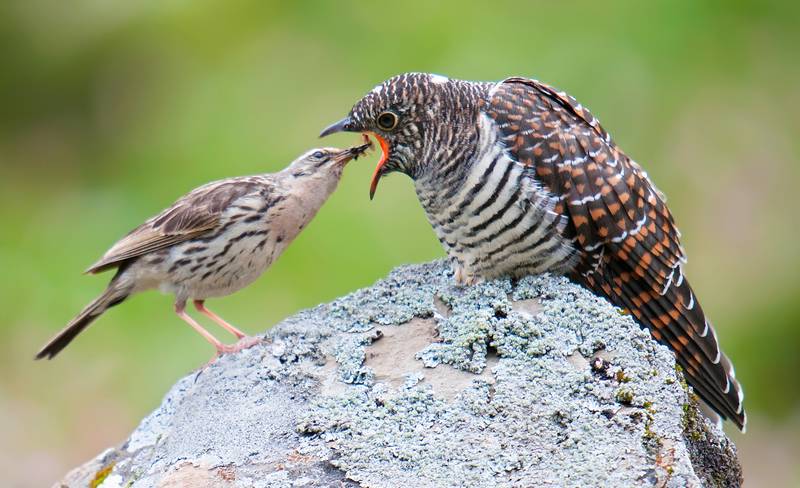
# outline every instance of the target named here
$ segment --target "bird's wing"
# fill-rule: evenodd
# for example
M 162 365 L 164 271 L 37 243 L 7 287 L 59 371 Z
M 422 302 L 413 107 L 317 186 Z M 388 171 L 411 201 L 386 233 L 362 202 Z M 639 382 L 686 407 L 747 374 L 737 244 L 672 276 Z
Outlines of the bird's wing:
M 124 261 L 150 253 L 205 234 L 211 234 L 219 225 L 222 214 L 235 200 L 255 191 L 267 191 L 267 187 L 250 177 L 244 177 L 217 181 L 200 187 L 180 198 L 171 206 L 133 230 L 111 247 L 102 258 L 86 270 L 87 273 L 96 273 L 119 266 Z
M 642 168 L 623 153 L 591 113 L 570 96 L 535 80 L 520 78 L 509 78 L 494 86 L 483 109 L 497 124 L 503 141 L 512 159 L 533 169 L 537 180 L 558 199 L 553 211 L 569 216 L 570 224 L 565 232 L 583 256 L 573 277 L 594 291 L 609 298 L 613 303 L 629 310 L 640 322 L 648 327 L 655 338 L 671 347 L 690 382 L 705 401 L 724 417 L 732 419 L 741 429 L 745 420 L 740 389 L 729 361 L 720 351 L 716 337 L 682 272 L 682 266 L 686 261 L 678 230 L 661 194 L 652 183 Z

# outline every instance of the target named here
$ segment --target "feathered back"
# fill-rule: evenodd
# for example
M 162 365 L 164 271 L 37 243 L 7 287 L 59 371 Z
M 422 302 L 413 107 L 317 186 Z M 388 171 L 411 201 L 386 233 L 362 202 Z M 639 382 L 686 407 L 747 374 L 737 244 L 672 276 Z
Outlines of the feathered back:
M 509 77 L 491 91 L 485 111 L 497 123 L 512 159 L 535 169 L 536 178 L 559 199 L 553 211 L 569 216 L 570 225 L 565 229 L 565 236 L 573 240 L 582 256 L 573 278 L 634 315 L 639 322 L 647 327 L 655 338 L 672 349 L 689 382 L 700 396 L 717 412 L 743 429 L 746 419 L 742 403 L 743 396 L 730 361 L 721 351 L 713 328 L 706 318 L 683 272 L 686 257 L 680 243 L 680 234 L 661 194 L 652 183 L 642 168 L 623 153 L 595 118 L 572 97 L 535 80 Z

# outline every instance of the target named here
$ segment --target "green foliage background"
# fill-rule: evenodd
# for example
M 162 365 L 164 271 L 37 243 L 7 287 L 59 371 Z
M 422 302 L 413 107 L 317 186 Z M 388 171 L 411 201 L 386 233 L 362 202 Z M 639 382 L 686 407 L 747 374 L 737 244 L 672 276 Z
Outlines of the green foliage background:
M 773 1 L 473 2 L 458 1 L 352 2 L 233 0 L 111 2 L 31 0 L 0 3 L 0 271 L 0 340 L 5 349 L 0 359 L 0 467 L 14 485 L 43 485 L 123 437 L 159 400 L 173 381 L 209 359 L 210 347 L 172 314 L 171 298 L 148 292 L 111 311 L 53 362 L 32 362 L 36 349 L 103 288 L 108 277 L 86 277 L 79 274 L 121 235 L 189 189 L 215 178 L 277 170 L 315 144 L 319 129 L 343 116 L 355 100 L 385 78 L 404 71 L 427 71 L 468 79 L 498 80 L 511 75 L 530 75 L 568 91 L 594 112 L 627 153 L 639 161 L 669 198 L 689 255 L 688 274 L 743 382 L 752 419 L 749 435 L 737 438 L 751 485 L 798 482 L 800 475 L 785 468 L 800 456 L 800 391 L 796 374 L 800 368 L 800 268 L 797 194 L 800 97 L 798 3 Z M 443 256 L 405 176 L 384 180 L 374 203 L 366 198 L 373 160 L 362 159 L 349 167 L 339 191 L 282 259 L 254 287 L 209 305 L 242 329 L 259 333 L 290 314 L 371 283 L 397 265 Z M 339 135 L 324 144 L 354 144 L 355 136 Z

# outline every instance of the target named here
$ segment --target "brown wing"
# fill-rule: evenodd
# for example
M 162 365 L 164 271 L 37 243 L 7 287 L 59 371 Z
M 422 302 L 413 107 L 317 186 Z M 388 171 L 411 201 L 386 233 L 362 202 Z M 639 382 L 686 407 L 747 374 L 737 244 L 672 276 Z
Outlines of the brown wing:
M 673 350 L 689 381 L 701 397 L 725 418 L 732 419 L 741 429 L 745 421 L 741 392 L 729 360 L 720 352 L 716 337 L 682 272 L 685 256 L 679 241 L 680 234 L 661 194 L 650 181 L 646 173 L 620 150 L 595 118 L 573 98 L 537 81 L 523 78 L 510 78 L 497 85 L 490 95 L 485 111 L 496 121 L 511 157 L 535 169 L 536 179 L 559 199 L 555 211 L 569 216 L 571 225 L 564 231 L 579 250 L 582 258 L 575 271 L 574 278 L 616 305 L 629 310 L 656 338 Z
M 122 262 L 159 250 L 213 231 L 218 226 L 222 213 L 235 200 L 262 187 L 251 176 L 218 181 L 199 187 L 178 200 L 171 206 L 133 230 L 110 248 L 101 259 L 87 269 L 86 273 L 96 273 L 119 266 Z

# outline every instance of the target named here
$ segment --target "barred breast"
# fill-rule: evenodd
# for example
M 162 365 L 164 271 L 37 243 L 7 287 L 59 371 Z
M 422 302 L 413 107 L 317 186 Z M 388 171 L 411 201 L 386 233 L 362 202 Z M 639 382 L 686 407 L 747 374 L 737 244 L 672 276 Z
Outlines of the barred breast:
M 506 275 L 516 276 L 547 271 L 566 273 L 574 267 L 578 259 L 571 241 L 563 237 L 567 219 L 553 210 L 559 198 L 545 190 L 535 179 L 533 170 L 512 159 L 498 139 L 495 123 L 485 115 L 481 115 L 478 123 L 480 131 L 477 152 L 465 176 L 457 187 L 432 189 L 423 181 L 417 182 L 417 192 L 436 234 L 454 265 L 460 281 L 469 282 Z

